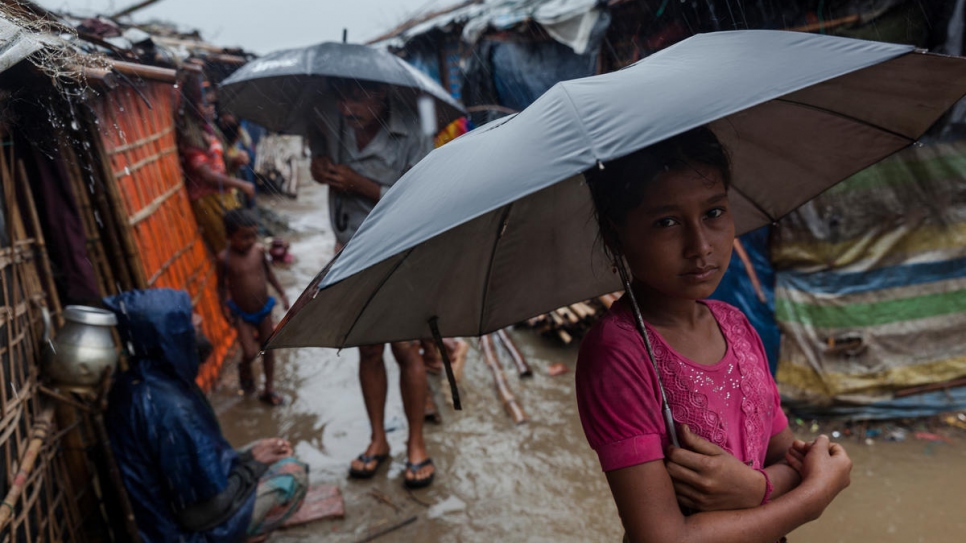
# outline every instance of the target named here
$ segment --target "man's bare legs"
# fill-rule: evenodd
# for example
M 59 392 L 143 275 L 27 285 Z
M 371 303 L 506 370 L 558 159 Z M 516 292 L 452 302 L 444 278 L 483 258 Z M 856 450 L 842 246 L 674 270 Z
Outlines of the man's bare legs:
M 351 468 L 356 471 L 371 471 L 378 466 L 377 456 L 381 456 L 389 453 L 389 446 L 386 436 L 384 424 L 384 415 L 386 399 L 388 388 L 386 371 L 383 358 L 384 344 L 359 346 L 360 356 L 359 376 L 364 401 L 371 428 L 370 444 L 363 455 L 372 459 L 368 464 L 357 458 L 352 461 Z
M 366 449 L 365 456 L 372 458 L 367 464 L 358 459 L 353 460 L 352 469 L 358 471 L 369 471 L 378 467 L 378 461 L 373 457 L 389 453 L 389 446 L 385 431 L 385 406 L 388 389 L 387 376 L 383 357 L 384 345 L 360 347 L 360 368 L 359 372 L 364 401 L 372 429 L 370 446 Z M 407 450 L 408 461 L 416 465 L 428 458 L 423 435 L 423 411 L 427 389 L 427 383 L 425 369 L 416 343 L 410 342 L 391 343 L 393 355 L 400 367 L 400 383 L 403 405 L 409 427 L 409 438 Z M 409 479 L 425 479 L 435 471 L 432 465 L 427 465 L 417 471 L 415 475 L 407 470 L 405 477 Z
M 408 461 L 412 464 L 419 464 L 428 458 L 423 434 L 424 410 L 428 387 L 426 373 L 422 358 L 420 355 L 418 342 L 401 342 L 390 344 L 393 354 L 400 366 L 400 382 L 403 405 L 409 427 L 409 437 L 407 449 Z M 432 465 L 425 465 L 414 474 L 406 469 L 405 478 L 409 480 L 418 480 L 425 479 L 434 473 L 435 469 Z

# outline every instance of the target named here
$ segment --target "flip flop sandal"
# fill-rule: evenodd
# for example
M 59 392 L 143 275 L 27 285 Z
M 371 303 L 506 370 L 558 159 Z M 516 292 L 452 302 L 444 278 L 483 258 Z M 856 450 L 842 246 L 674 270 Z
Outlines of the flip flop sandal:
M 284 401 L 283 397 L 276 392 L 269 393 L 264 393 L 258 396 L 258 400 L 264 403 L 273 407 L 283 405 Z
M 350 466 L 349 473 L 350 477 L 361 479 L 368 479 L 373 477 L 376 473 L 381 465 L 387 461 L 390 457 L 389 453 L 384 454 L 370 455 L 361 454 L 356 458 L 364 465 L 363 469 L 355 469 Z M 365 466 L 369 464 L 375 460 L 376 464 L 372 469 L 365 469 Z
M 414 489 L 423 488 L 428 486 L 433 482 L 436 473 L 435 468 L 430 475 L 421 479 L 409 479 L 404 477 L 404 484 L 407 488 Z M 427 466 L 434 465 L 431 458 L 428 458 L 416 464 L 406 461 L 406 471 L 412 473 L 413 477 L 423 468 Z

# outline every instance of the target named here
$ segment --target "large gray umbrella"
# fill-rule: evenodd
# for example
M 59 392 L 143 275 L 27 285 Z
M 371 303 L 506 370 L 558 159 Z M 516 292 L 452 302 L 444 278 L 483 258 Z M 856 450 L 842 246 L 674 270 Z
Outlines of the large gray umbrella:
M 709 124 L 730 153 L 733 165 L 732 206 L 739 233 L 773 222 L 842 179 L 915 142 L 966 90 L 966 60 L 920 53 L 907 46 L 781 31 L 734 31 L 695 36 L 618 72 L 558 84 L 520 114 L 486 125 L 432 152 L 388 191 L 335 262 L 309 285 L 270 340 L 267 347 L 350 346 L 430 336 L 434 317 L 443 336 L 481 335 L 557 307 L 621 288 L 600 246 L 588 191 L 580 172 L 698 126 Z
M 274 132 L 306 135 L 321 104 L 335 101 L 328 84 L 329 78 L 337 78 L 386 83 L 393 89 L 396 102 L 408 107 L 415 114 L 418 110 L 416 101 L 421 96 L 430 96 L 435 103 L 437 127 L 443 127 L 465 114 L 463 108 L 438 84 L 402 59 L 383 50 L 359 44 L 327 42 L 307 47 L 274 52 L 248 63 L 222 82 L 220 98 L 222 107 L 238 116 L 255 122 Z

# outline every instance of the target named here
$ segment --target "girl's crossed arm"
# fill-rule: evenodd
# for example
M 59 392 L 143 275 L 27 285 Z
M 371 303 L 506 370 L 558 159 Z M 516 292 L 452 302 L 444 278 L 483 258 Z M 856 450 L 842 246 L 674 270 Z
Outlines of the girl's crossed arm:
M 746 465 L 723 449 L 695 434 L 686 425 L 681 428 L 680 436 L 681 448 L 669 446 L 666 453 L 666 466 L 673 483 L 680 505 L 695 511 L 710 511 L 744 509 L 758 506 L 763 503 L 766 493 L 766 475 Z M 801 483 L 799 468 L 790 466 L 785 458 L 795 439 L 788 426 L 770 438 L 766 457 L 764 471 L 773 488 L 768 496 L 771 501 L 786 493 Z
M 851 461 L 842 447 L 837 444 L 831 444 L 826 436 L 820 436 L 804 457 L 802 464 L 802 483 L 765 505 L 739 510 L 699 512 L 685 517 L 679 508 L 674 486 L 669 471 L 661 461 L 654 461 L 608 472 L 607 477 L 630 542 L 662 543 L 667 542 L 772 543 L 801 525 L 818 518 L 834 497 L 848 486 Z

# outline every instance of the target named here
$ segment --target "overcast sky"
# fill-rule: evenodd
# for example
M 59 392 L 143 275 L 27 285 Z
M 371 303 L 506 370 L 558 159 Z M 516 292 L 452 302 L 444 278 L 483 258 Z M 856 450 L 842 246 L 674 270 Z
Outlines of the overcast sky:
M 139 11 L 132 17 L 136 23 L 157 19 L 168 20 L 188 29 L 198 29 L 207 41 L 224 46 L 239 46 L 254 53 L 262 54 L 278 49 L 308 45 L 324 41 L 341 41 L 343 28 L 347 28 L 350 42 L 362 42 L 380 35 L 416 15 L 454 4 L 457 0 L 161 0 L 155 4 Z M 34 0 L 46 8 L 78 15 L 88 15 L 98 13 L 114 13 L 141 0 Z

